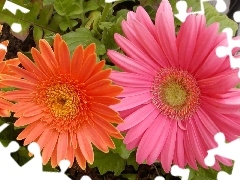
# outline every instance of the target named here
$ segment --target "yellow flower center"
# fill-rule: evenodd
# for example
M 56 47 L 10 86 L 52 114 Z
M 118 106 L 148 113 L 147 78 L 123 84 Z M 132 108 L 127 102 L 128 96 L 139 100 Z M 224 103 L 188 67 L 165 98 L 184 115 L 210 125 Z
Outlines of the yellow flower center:
M 91 97 L 87 96 L 84 88 L 84 84 L 78 82 L 78 81 L 71 79 L 71 77 L 67 75 L 62 75 L 57 77 L 53 77 L 45 81 L 40 82 L 36 90 L 33 94 L 34 101 L 38 104 L 43 106 L 45 115 L 42 121 L 46 122 L 50 127 L 60 132 L 64 132 L 68 131 L 75 132 L 81 127 L 84 121 L 89 121 L 92 115 L 92 114 L 88 107 Z
M 190 118 L 196 111 L 198 107 L 200 99 L 200 90 L 194 77 L 190 74 L 188 72 L 171 68 L 167 68 L 165 69 L 161 69 L 157 76 L 155 78 L 154 83 L 152 89 L 153 98 L 152 99 L 153 104 L 159 109 L 161 113 L 168 117 L 172 119 L 178 120 L 182 120 Z
M 169 82 L 165 87 L 162 87 L 163 98 L 165 98 L 165 102 L 171 106 L 174 107 L 180 107 L 186 103 L 187 95 L 188 97 L 186 90 L 183 85 L 178 83 L 174 81 L 173 82 Z
M 50 87 L 46 89 L 46 97 L 45 102 L 48 107 L 55 118 L 58 118 L 64 120 L 71 118 L 75 118 L 73 117 L 77 114 L 79 105 L 80 105 L 80 101 L 77 93 L 74 89 L 65 84 L 60 84 L 62 85 L 57 84 L 57 85 Z

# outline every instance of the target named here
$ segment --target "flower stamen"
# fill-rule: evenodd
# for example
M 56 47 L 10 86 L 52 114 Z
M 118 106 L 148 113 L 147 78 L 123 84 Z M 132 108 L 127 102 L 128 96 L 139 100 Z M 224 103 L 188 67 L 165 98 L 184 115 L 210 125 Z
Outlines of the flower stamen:
M 159 70 L 160 71 L 155 78 L 154 83 L 152 87 L 152 92 L 153 96 L 152 101 L 159 110 L 166 116 L 172 119 L 181 120 L 190 118 L 197 108 L 199 104 L 200 96 L 200 90 L 195 79 L 192 75 L 185 71 L 179 70 L 172 68 L 167 68 Z

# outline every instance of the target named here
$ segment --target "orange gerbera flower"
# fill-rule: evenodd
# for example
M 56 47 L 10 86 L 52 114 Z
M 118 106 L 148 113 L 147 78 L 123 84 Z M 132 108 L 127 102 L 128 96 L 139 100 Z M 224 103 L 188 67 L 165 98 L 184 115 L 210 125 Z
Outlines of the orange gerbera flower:
M 33 47 L 31 51 L 35 63 L 21 53 L 18 53 L 18 58 L 25 69 L 10 65 L 9 68 L 15 73 L 23 78 L 5 75 L 3 77 L 2 83 L 6 85 L 15 87 L 19 89 L 4 94 L 5 98 L 16 102 L 11 109 L 19 119 L 15 122 L 15 126 L 27 126 L 18 136 L 18 140 L 25 139 L 24 146 L 34 141 L 38 143 L 42 151 L 43 164 L 46 164 L 51 157 L 51 164 L 54 168 L 62 159 L 68 159 L 72 165 L 75 156 L 82 170 L 86 168 L 86 161 L 93 164 L 94 158 L 92 143 L 99 149 L 104 152 L 109 152 L 108 147 L 115 148 L 114 144 L 110 137 L 122 138 L 122 136 L 116 128 L 111 123 L 121 124 L 122 120 L 117 112 L 108 107 L 111 105 L 116 104 L 121 100 L 114 98 L 122 91 L 121 87 L 114 85 L 108 78 L 111 72 L 111 69 L 102 70 L 105 64 L 105 60 L 96 63 L 95 44 L 91 44 L 84 50 L 82 46 L 78 46 L 74 52 L 71 60 L 66 42 L 62 40 L 61 36 L 57 34 L 54 40 L 54 53 L 46 40 L 40 40 L 39 45 L 41 53 Z
M 19 61 L 15 59 L 4 61 L 3 61 L 5 57 L 7 51 L 7 47 L 9 42 L 7 41 L 3 41 L 5 42 L 0 43 L 0 74 L 10 74 L 14 75 L 7 66 L 7 64 L 11 64 L 15 66 L 19 65 Z M 2 98 L 2 96 L 3 92 L 0 92 L 0 116 L 5 117 L 9 117 L 11 114 L 9 110 L 12 104 L 8 101 Z M 0 88 L 4 88 L 5 86 L 1 84 L 0 83 Z

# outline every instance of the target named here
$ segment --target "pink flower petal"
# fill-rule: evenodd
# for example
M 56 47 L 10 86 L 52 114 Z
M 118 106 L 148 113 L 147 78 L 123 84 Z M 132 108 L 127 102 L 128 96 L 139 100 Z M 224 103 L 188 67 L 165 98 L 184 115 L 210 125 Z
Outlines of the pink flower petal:
M 182 129 L 181 128 L 177 128 L 176 143 L 174 158 L 174 164 L 177 164 L 180 168 L 184 168 L 186 164 L 184 149 L 183 140 L 184 140 L 183 133 L 184 133 Z
M 121 131 L 123 131 L 129 129 L 134 126 L 138 124 L 144 120 L 145 120 L 148 115 L 155 109 L 155 106 L 151 103 L 150 103 L 146 105 L 141 108 L 138 109 L 138 110 L 131 114 L 127 117 L 125 119 L 124 124 L 119 124 L 117 128 Z
M 201 140 L 202 137 L 199 134 L 195 126 L 192 121 L 194 121 L 194 119 L 189 119 L 189 126 L 187 126 L 187 132 L 189 141 L 192 146 L 193 153 L 194 153 L 196 158 L 198 162 L 203 168 L 207 168 L 207 167 L 204 162 L 204 159 L 207 155 L 206 148 L 205 150 L 204 145 Z
M 122 92 L 118 97 L 126 97 L 133 96 L 145 93 L 150 92 L 150 88 L 146 87 L 144 88 L 140 87 L 142 88 L 130 87 L 125 87 Z
M 116 42 L 126 54 L 127 55 L 138 62 L 140 64 L 153 71 L 158 71 L 160 67 L 159 64 L 154 61 L 152 61 L 152 58 L 141 50 L 140 48 L 124 37 L 118 34 L 115 34 L 114 37 Z
M 142 135 L 145 131 L 147 129 L 151 126 L 153 122 L 157 117 L 159 115 L 159 111 L 160 110 L 156 109 L 147 117 L 145 117 L 147 118 L 129 130 L 126 135 L 124 141 L 125 144 L 127 144 L 131 142 L 137 138 L 138 137 Z
M 154 75 L 155 74 L 151 71 L 142 66 L 132 59 L 117 52 L 110 50 L 109 50 L 107 54 L 112 61 L 113 62 L 118 66 L 124 70 L 128 72 L 132 72 L 137 74 L 141 74 L 146 76 L 150 76 L 150 77 Z
M 120 72 L 113 71 L 110 76 L 110 79 L 114 81 L 113 82 L 117 84 L 117 85 L 131 87 L 148 87 L 150 90 L 150 87 L 152 87 L 154 79 L 152 78 L 154 77 L 148 77 L 141 75 L 133 73 L 123 72 L 120 73 Z
M 192 15 L 190 15 L 182 25 L 180 29 L 178 34 L 176 43 L 177 45 L 179 55 L 178 56 L 178 62 L 180 66 L 183 70 L 187 70 L 192 60 L 194 61 L 196 59 L 193 59 L 193 54 L 196 47 L 196 41 L 192 40 L 197 38 L 197 32 L 198 34 L 197 28 L 196 17 Z M 188 36 L 185 35 L 188 34 Z M 167 41 L 170 42 L 172 41 Z
M 165 55 L 156 40 L 144 26 L 137 21 L 133 21 L 133 27 L 140 43 L 144 45 L 144 47 L 146 50 L 149 56 L 156 62 L 160 65 L 164 67 L 168 65 L 168 62 Z
M 167 126 L 165 127 L 166 121 L 169 121 L 166 119 L 167 118 L 160 115 L 160 117 L 155 119 L 151 126 L 147 129 L 142 138 L 139 144 L 138 149 L 136 155 L 136 161 L 140 164 L 147 158 L 150 153 L 152 153 L 155 148 L 156 144 L 157 144 L 161 134 L 162 134 L 163 129 L 169 129 L 169 127 Z M 155 152 L 159 154 L 161 152 Z M 156 136 L 155 137 L 155 138 L 152 137 Z M 164 138 L 164 133 L 163 136 Z
M 139 6 L 136 10 L 136 19 L 146 27 L 151 34 L 155 37 L 157 37 L 156 34 L 156 30 L 154 25 L 150 17 L 147 13 L 143 7 Z
M 110 107 L 117 111 L 121 111 L 133 108 L 143 104 L 147 102 L 152 99 L 152 94 L 149 92 L 146 93 L 137 95 L 129 97 L 128 97 L 121 99 L 121 103 L 114 105 L 113 105 Z
M 161 163 L 163 168 L 165 172 L 169 172 L 171 168 L 171 166 L 173 159 L 176 141 L 177 128 L 177 121 L 171 121 L 171 126 L 170 124 L 168 136 L 165 143 L 161 153 Z
M 178 54 L 172 52 L 177 52 L 176 43 L 176 39 L 174 22 L 174 18 L 173 14 L 172 9 L 168 1 L 162 1 L 156 15 L 156 21 L 155 19 L 156 24 L 156 28 L 158 37 L 158 42 L 163 50 L 164 53 L 168 59 L 168 60 L 172 66 L 177 66 L 178 64 L 177 65 Z

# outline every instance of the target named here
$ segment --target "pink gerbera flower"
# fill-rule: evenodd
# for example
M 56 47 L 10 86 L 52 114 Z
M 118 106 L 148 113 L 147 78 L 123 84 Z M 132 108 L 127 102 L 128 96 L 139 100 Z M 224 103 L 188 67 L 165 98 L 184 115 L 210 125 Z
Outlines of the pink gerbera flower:
M 136 13 L 128 12 L 127 21 L 123 21 L 122 26 L 125 37 L 115 33 L 115 39 L 117 43 L 126 54 L 126 56 L 117 52 L 110 50 L 108 54 L 111 60 L 125 72 L 113 72 L 110 77 L 115 83 L 124 87 L 123 92 L 118 96 L 123 99 L 120 104 L 111 106 L 116 110 L 120 112 L 121 116 L 125 119 L 124 123 L 119 125 L 118 129 L 127 133 L 124 142 L 129 150 L 138 147 L 136 157 L 138 163 L 143 163 L 145 159 L 148 164 L 152 164 L 157 160 L 161 162 L 165 172 L 169 171 L 172 163 L 176 164 L 183 168 L 187 164 L 197 170 L 197 161 L 202 167 L 207 168 L 204 162 L 208 150 L 218 146 L 213 137 L 216 133 L 220 132 L 224 133 L 228 141 L 234 140 L 240 133 L 240 91 L 232 88 L 239 82 L 237 71 L 230 68 L 229 61 L 224 58 L 217 58 L 215 51 L 216 47 L 220 45 L 226 45 L 226 33 L 218 34 L 219 24 L 215 23 L 207 27 L 205 16 L 201 15 L 190 15 L 182 25 L 176 38 L 173 12 L 168 0 L 162 0 L 156 15 L 155 23 L 154 25 L 146 12 L 141 6 L 137 8 Z M 218 161 L 231 166 L 231 162 L 223 158 L 217 157 Z M 221 169 L 217 161 L 213 168 Z

